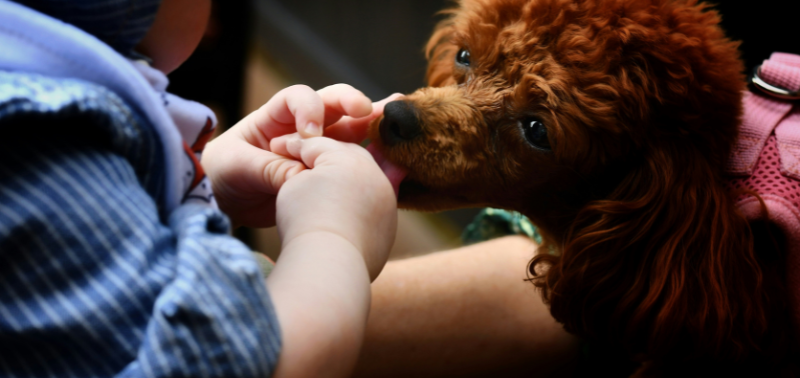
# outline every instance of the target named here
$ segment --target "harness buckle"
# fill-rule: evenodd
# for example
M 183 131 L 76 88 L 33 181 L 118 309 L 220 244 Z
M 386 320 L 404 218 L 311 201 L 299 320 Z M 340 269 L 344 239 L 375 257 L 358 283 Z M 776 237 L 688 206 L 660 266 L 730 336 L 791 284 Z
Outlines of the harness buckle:
M 775 98 L 786 100 L 800 100 L 800 91 L 792 91 L 772 85 L 761 79 L 759 75 L 761 67 L 761 64 L 754 69 L 752 77 L 750 78 L 750 82 L 757 88 L 764 93 Z

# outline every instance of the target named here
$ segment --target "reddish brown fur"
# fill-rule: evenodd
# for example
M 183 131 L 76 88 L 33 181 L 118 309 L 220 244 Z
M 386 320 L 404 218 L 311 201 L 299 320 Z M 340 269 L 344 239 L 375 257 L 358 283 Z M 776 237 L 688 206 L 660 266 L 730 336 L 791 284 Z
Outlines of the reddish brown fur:
M 788 353 L 786 306 L 776 256 L 759 251 L 749 224 L 735 207 L 720 172 L 737 134 L 744 80 L 736 44 L 727 39 L 718 25 L 719 15 L 693 0 L 463 0 L 437 28 L 427 46 L 429 86 L 408 96 L 422 124 L 422 137 L 390 147 L 381 145 L 377 121 L 372 129 L 372 138 L 390 160 L 410 171 L 401 188 L 400 202 L 403 207 L 427 210 L 472 206 L 493 206 L 521 211 L 537 224 L 557 254 L 539 254 L 531 263 L 532 278 L 550 304 L 553 316 L 572 332 L 592 340 L 602 340 L 624 348 L 632 357 L 646 362 L 639 375 L 720 373 L 745 368 L 781 370 Z M 553 152 L 542 152 L 527 144 L 516 121 L 532 115 L 545 122 Z M 461 47 L 470 50 L 472 62 L 469 68 L 456 65 L 453 58 Z

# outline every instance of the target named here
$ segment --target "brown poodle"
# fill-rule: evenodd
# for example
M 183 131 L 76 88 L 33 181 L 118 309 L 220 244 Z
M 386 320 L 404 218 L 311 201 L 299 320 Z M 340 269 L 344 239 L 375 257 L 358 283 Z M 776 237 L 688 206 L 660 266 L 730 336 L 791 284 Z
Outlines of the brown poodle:
M 532 279 L 550 305 L 552 314 L 571 333 L 621 349 L 633 361 L 641 363 L 636 376 L 719 376 L 723 374 L 767 376 L 796 374 L 780 241 L 769 224 L 750 224 L 733 203 L 737 194 L 728 190 L 721 170 L 737 137 L 745 79 L 736 43 L 727 39 L 718 24 L 719 14 L 694 0 L 463 0 L 436 29 L 427 47 L 429 86 L 387 106 L 384 118 L 373 123 L 370 137 L 388 161 L 409 172 L 400 186 L 399 200 L 401 207 L 432 211 L 463 207 L 488 206 L 517 210 L 528 216 L 539 228 L 551 253 L 539 253 L 530 264 Z

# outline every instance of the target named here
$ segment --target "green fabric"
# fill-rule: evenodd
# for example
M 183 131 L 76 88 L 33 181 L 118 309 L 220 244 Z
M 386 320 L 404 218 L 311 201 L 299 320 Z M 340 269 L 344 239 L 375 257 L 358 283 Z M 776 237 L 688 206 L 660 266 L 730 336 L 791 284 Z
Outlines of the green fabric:
M 542 244 L 542 238 L 536 226 L 525 216 L 517 212 L 491 208 L 486 208 L 480 212 L 470 224 L 465 229 L 462 234 L 462 240 L 464 244 L 471 244 L 496 238 L 511 235 L 525 235 L 532 239 L 538 244 Z
M 267 277 L 271 272 L 275 265 L 270 259 L 263 254 L 259 252 L 253 252 L 253 253 L 264 276 Z

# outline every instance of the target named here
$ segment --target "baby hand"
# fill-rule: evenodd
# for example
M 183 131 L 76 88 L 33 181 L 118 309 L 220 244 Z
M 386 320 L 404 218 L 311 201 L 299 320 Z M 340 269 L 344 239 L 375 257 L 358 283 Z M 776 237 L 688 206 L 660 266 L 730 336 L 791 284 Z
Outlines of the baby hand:
M 277 213 L 278 227 L 284 247 L 302 236 L 318 237 L 325 233 L 339 237 L 352 244 L 362 254 L 371 280 L 376 278 L 387 259 L 389 250 L 394 240 L 397 218 L 395 193 L 389 181 L 370 154 L 363 148 L 355 144 L 341 142 L 326 138 L 303 139 L 296 135 L 273 140 L 272 146 L 275 152 L 284 153 L 301 160 L 309 169 L 301 172 L 285 183 L 277 197 Z
M 368 123 L 379 116 L 387 99 L 373 106 L 369 99 L 360 92 L 347 85 L 339 84 L 327 87 L 317 92 L 306 86 L 299 85 L 286 88 L 278 93 L 259 109 L 246 117 L 226 132 L 208 144 L 203 154 L 202 164 L 211 181 L 217 201 L 221 209 L 230 217 L 234 224 L 255 227 L 267 227 L 275 225 L 275 202 L 278 191 L 286 180 L 307 168 L 302 163 L 294 159 L 273 153 L 270 149 L 270 142 L 273 138 L 298 131 L 304 137 L 321 136 L 325 127 L 325 134 L 343 141 L 359 142 L 365 138 Z

